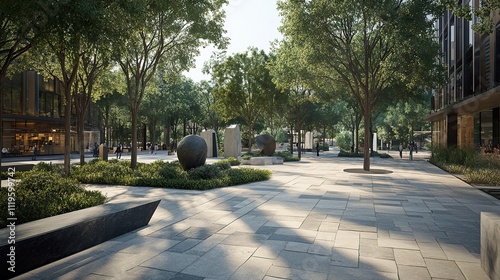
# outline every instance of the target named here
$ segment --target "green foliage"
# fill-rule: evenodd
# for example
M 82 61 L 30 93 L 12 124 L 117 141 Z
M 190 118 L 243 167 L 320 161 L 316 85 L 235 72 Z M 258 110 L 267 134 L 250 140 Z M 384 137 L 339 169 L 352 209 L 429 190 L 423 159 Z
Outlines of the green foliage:
M 16 213 L 17 224 L 40 219 L 101 204 L 106 201 L 106 197 L 97 191 L 88 191 L 79 185 L 77 180 L 70 178 L 61 177 L 58 173 L 47 171 L 32 171 L 25 172 L 22 180 L 15 184 Z M 8 188 L 0 188 L 0 208 L 7 209 L 7 202 Z M 0 226 L 4 227 L 6 225 L 7 211 L 0 211 Z
M 187 177 L 186 173 L 182 168 L 178 162 L 173 164 L 170 163 L 165 165 L 159 172 L 159 177 L 166 179 L 182 179 Z
M 348 97 L 342 94 L 343 99 L 355 99 L 362 112 L 365 128 L 371 127 L 371 115 L 381 100 L 399 100 L 417 92 L 424 87 L 434 87 L 445 80 L 439 60 L 440 46 L 435 40 L 434 19 L 430 15 L 436 8 L 436 1 L 420 1 L 416 0 L 400 1 L 377 1 L 373 0 L 355 1 L 332 0 L 330 1 L 279 1 L 278 6 L 283 24 L 280 30 L 283 34 L 284 38 L 301 49 L 295 52 L 306 56 L 305 60 L 323 80 L 334 80 L 338 88 L 347 89 Z M 369 170 L 368 148 L 365 152 L 364 168 Z M 369 130 L 366 129 L 364 139 L 370 139 Z
M 500 156 L 493 154 L 483 154 L 478 149 L 472 148 L 444 147 L 436 147 L 433 151 L 430 161 L 431 162 L 436 165 L 451 173 L 464 175 L 464 180 L 473 184 L 484 184 L 496 186 L 500 186 Z
M 261 118 L 264 113 L 272 110 L 273 101 L 280 93 L 273 82 L 266 64 L 272 59 L 263 51 L 255 48 L 250 48 L 244 53 L 238 53 L 223 60 L 215 62 L 212 68 L 214 80 L 215 78 L 219 86 L 213 91 L 216 99 L 215 106 L 217 113 L 226 120 L 237 118 L 241 118 L 247 126 L 249 136 L 253 135 L 252 131 L 257 121 Z M 251 149 L 251 137 L 249 138 L 249 149 Z
M 232 169 L 228 170 L 228 176 L 230 179 L 230 184 L 233 185 L 244 184 L 250 182 L 269 180 L 272 174 L 271 172 L 267 170 L 263 170 L 248 168 L 234 168 L 236 169 Z
M 134 171 L 130 167 L 130 161 L 107 162 L 102 160 L 98 160 L 82 166 L 75 167 L 72 172 L 72 177 L 76 179 L 81 182 L 99 184 L 119 184 L 125 181 L 133 181 L 132 179 L 134 176 Z
M 34 166 L 32 170 L 33 171 L 42 171 L 53 172 L 61 174 L 63 174 L 64 171 L 63 166 L 59 165 L 54 165 L 50 163 L 42 162 L 40 162 Z
M 285 162 L 299 161 L 301 160 L 297 157 L 292 155 L 293 154 L 289 151 L 278 151 L 280 152 L 275 152 L 273 156 L 275 156 L 283 158 L 284 163 Z
M 493 186 L 500 186 L 500 171 L 497 169 L 478 169 L 474 170 L 471 170 L 468 172 L 464 174 L 464 179 L 468 182 Z
M 212 164 L 213 165 L 220 169 L 221 170 L 227 170 L 231 168 L 231 163 L 228 161 L 221 160 Z M 238 163 L 239 165 L 239 160 Z
M 128 161 L 108 162 L 100 160 L 95 160 L 90 163 L 80 167 L 75 167 L 72 173 L 72 177 L 83 183 L 110 184 L 141 186 L 183 189 L 204 190 L 269 179 L 270 175 L 268 171 L 247 168 L 242 171 L 233 171 L 238 169 L 231 168 L 230 162 L 235 162 L 234 158 L 227 161 L 222 160 L 213 164 L 209 164 L 192 169 L 187 172 L 182 170 L 182 168 L 178 161 L 168 162 L 157 161 L 151 164 L 138 163 L 136 171 L 131 169 Z M 232 177 L 237 175 L 237 179 Z
M 245 154 L 240 157 L 244 160 L 248 160 L 251 159 L 253 155 L 251 154 Z
M 344 131 L 336 135 L 336 145 L 342 150 L 349 151 L 351 150 L 352 142 L 352 133 L 347 131 Z
M 213 165 L 207 164 L 189 170 L 188 172 L 188 176 L 190 179 L 199 180 L 206 180 L 220 178 L 222 173 L 221 174 L 221 170 L 217 165 Z
M 230 166 L 237 166 L 241 164 L 241 162 L 237 159 L 233 157 L 230 157 L 226 158 L 215 163 L 228 162 L 229 162 Z
M 479 150 L 474 148 L 459 148 L 455 146 L 450 147 L 436 147 L 433 151 L 432 156 L 430 160 L 435 163 L 443 163 L 449 165 L 455 164 L 458 165 L 463 165 L 467 167 L 472 167 L 477 166 L 480 162 L 482 158 L 480 156 Z

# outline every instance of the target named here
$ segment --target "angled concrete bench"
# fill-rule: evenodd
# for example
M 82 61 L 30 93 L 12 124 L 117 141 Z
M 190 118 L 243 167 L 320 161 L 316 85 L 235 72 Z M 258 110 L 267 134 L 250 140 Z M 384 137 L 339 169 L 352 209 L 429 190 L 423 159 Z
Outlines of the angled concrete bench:
M 481 224 L 481 237 L 480 241 L 481 253 L 481 265 L 483 269 L 489 277 L 493 280 L 500 280 L 500 213 L 481 212 L 480 220 Z
M 131 202 L 123 202 L 109 203 L 72 212 L 22 224 L 12 229 L 8 227 L 0 230 L 0 255 L 2 256 L 0 278 L 7 279 L 24 273 L 94 246 L 123 234 L 144 226 L 148 224 L 160 201 L 161 200 L 138 200 Z M 15 244 L 9 243 L 9 238 L 13 234 L 15 238 Z M 16 265 L 14 269 L 9 270 L 12 265 Z

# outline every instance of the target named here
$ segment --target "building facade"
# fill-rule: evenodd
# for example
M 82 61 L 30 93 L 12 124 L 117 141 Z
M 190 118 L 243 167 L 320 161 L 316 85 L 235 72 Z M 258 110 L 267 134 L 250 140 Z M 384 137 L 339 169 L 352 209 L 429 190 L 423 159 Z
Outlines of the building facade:
M 432 102 L 432 113 L 425 119 L 433 122 L 433 145 L 466 147 L 473 146 L 478 146 L 487 151 L 491 151 L 495 148 L 499 148 L 500 140 L 499 126 L 500 122 L 500 17 L 497 10 L 493 18 L 493 32 L 489 34 L 480 34 L 473 31 L 471 27 L 475 21 L 474 17 L 471 21 L 455 16 L 448 10 L 436 23 L 437 37 L 442 47 L 442 61 L 447 67 L 448 82 L 446 86 L 434 91 Z M 480 0 L 463 0 L 461 5 L 469 5 L 473 7 L 478 7 Z
M 34 71 L 24 71 L 4 81 L 2 115 L 2 128 L 1 135 L 2 153 L 3 157 L 32 155 L 34 146 L 36 145 L 38 155 L 64 154 L 65 138 L 63 97 L 59 81 L 54 79 L 45 79 Z M 98 121 L 95 105 L 90 107 L 86 115 L 84 136 L 86 145 L 90 148 L 95 142 L 100 143 L 100 134 L 97 127 Z M 75 116 L 73 120 L 71 132 L 71 150 L 75 152 L 79 150 L 77 142 Z

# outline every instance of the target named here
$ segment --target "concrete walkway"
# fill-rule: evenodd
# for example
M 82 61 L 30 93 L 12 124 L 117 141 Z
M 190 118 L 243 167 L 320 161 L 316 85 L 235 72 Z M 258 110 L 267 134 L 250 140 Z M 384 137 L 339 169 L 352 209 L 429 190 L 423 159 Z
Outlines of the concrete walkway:
M 20 276 L 19 279 L 274 279 L 489 279 L 480 267 L 480 211 L 500 212 L 500 201 L 480 191 L 423 160 L 372 158 L 372 168 L 388 170 L 393 173 L 379 175 L 348 173 L 342 170 L 362 167 L 362 158 L 338 158 L 334 152 L 327 152 L 318 157 L 313 153 L 306 153 L 301 162 L 261 167 L 273 171 L 272 180 L 202 192 L 140 187 L 102 186 L 88 185 L 89 189 L 102 191 L 113 201 L 132 200 L 143 197 L 163 199 L 148 226 Z

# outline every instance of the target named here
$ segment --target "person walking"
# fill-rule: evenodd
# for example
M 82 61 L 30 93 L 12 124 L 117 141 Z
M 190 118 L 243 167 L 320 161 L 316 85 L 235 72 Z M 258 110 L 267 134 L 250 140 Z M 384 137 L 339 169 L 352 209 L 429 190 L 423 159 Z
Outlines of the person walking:
M 37 154 L 37 147 L 35 144 L 33 148 L 33 153 L 32 160 L 36 160 Z
M 400 143 L 398 148 L 400 156 L 400 158 L 402 158 L 403 148 L 403 147 L 402 143 Z
M 409 145 L 409 160 L 412 161 L 413 159 L 413 151 L 414 145 L 412 141 Z
M 316 146 L 317 156 L 319 156 L 320 149 L 319 142 L 318 142 Z
M 117 147 L 116 152 L 116 157 L 117 159 L 121 159 L 122 151 L 122 147 L 120 143 Z

